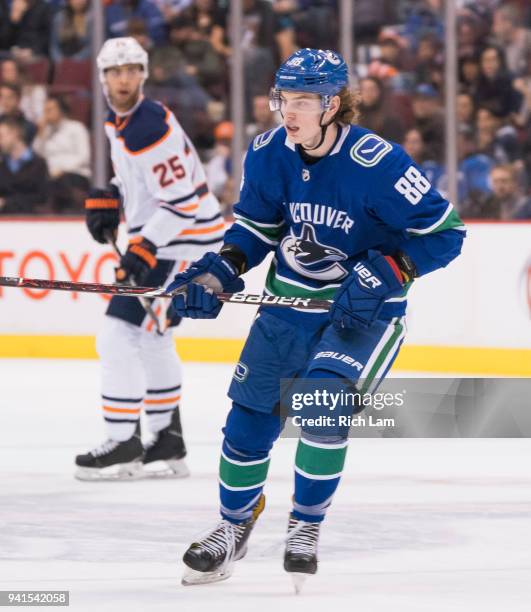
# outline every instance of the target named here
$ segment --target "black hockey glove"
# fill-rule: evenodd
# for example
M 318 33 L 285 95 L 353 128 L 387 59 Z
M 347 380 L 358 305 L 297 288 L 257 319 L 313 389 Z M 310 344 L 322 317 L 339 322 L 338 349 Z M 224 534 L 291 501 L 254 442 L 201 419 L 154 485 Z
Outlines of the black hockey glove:
M 156 257 L 157 247 L 153 243 L 142 236 L 136 236 L 130 240 L 126 251 L 121 258 L 119 267 L 116 270 L 116 278 L 117 282 L 122 283 L 132 279 L 138 285 L 142 286 L 145 282 L 150 272 L 156 267 L 157 261 Z
M 115 239 L 120 221 L 120 214 L 119 210 L 120 198 L 119 191 L 113 184 L 108 190 L 95 189 L 91 190 L 85 201 L 86 217 L 86 222 L 89 232 L 96 241 L 103 244 L 107 243 L 109 234 Z

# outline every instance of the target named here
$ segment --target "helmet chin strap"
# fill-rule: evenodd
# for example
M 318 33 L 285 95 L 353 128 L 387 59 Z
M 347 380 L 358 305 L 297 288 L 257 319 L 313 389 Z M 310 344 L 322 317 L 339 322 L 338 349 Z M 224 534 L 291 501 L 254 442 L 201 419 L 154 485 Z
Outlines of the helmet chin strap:
M 322 126 L 322 120 L 326 111 L 323 111 L 319 119 L 319 124 L 321 128 L 321 136 L 318 144 L 312 147 L 306 147 L 301 144 L 301 148 L 305 151 L 312 151 L 317 149 L 323 144 L 326 134 L 328 128 L 334 121 L 334 117 L 326 124 Z

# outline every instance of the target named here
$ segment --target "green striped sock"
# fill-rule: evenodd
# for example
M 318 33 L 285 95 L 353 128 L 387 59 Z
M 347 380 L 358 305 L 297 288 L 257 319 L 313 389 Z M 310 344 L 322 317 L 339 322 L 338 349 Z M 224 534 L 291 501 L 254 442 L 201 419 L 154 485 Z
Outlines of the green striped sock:
M 301 438 L 298 444 L 295 462 L 295 470 L 300 474 L 309 478 L 321 480 L 327 480 L 339 477 L 341 474 L 345 463 L 348 441 L 332 444 L 322 444 L 305 440 Z
M 255 488 L 264 484 L 267 476 L 270 460 L 269 456 L 263 459 L 247 462 L 241 462 L 227 457 L 223 452 L 220 459 L 219 474 L 220 482 L 226 488 L 230 490 L 245 490 Z

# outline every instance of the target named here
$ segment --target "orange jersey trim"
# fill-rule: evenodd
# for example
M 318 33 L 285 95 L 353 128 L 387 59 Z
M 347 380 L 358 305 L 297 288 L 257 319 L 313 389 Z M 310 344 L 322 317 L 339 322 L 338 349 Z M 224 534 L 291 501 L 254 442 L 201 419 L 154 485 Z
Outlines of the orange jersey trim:
M 190 212 L 195 210 L 200 206 L 197 204 L 190 204 L 192 205 L 187 205 L 183 207 L 179 206 L 175 206 L 178 211 L 186 212 Z
M 206 234 L 213 233 L 220 230 L 225 228 L 225 224 L 226 223 L 222 222 L 218 224 L 209 228 L 199 229 L 186 229 L 182 231 L 179 235 L 202 235 Z
M 119 209 L 119 200 L 115 199 L 102 198 L 100 199 L 96 198 L 93 198 L 85 200 L 85 209 Z

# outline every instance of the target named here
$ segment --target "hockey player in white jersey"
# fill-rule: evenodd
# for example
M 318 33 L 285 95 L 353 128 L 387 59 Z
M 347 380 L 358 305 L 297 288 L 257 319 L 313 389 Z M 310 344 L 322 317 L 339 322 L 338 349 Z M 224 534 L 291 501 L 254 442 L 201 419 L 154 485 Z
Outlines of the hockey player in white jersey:
M 94 190 L 86 201 L 87 226 L 95 241 L 106 243 L 116 238 L 121 204 L 130 241 L 116 272 L 116 281 L 147 286 L 162 286 L 191 261 L 222 243 L 224 224 L 217 199 L 208 189 L 204 172 L 195 149 L 173 114 L 160 103 L 150 100 L 143 95 L 143 85 L 148 75 L 148 55 L 132 37 L 106 40 L 97 58 L 97 66 L 110 113 L 105 124 L 115 175 L 108 190 Z M 149 475 L 180 477 L 189 474 L 183 458 L 186 454 L 179 414 L 181 391 L 181 365 L 175 349 L 171 328 L 181 320 L 173 316 L 165 333 L 157 333 L 155 325 L 138 299 L 114 296 L 107 309 L 104 326 L 97 338 L 97 348 L 101 363 L 101 407 L 108 433 L 108 440 L 98 448 L 76 457 L 77 477 L 84 480 L 137 478 Z M 139 419 L 143 407 L 154 438 L 150 446 L 143 448 L 140 438 Z M 165 320 L 164 305 L 156 302 L 151 305 L 161 321 Z

